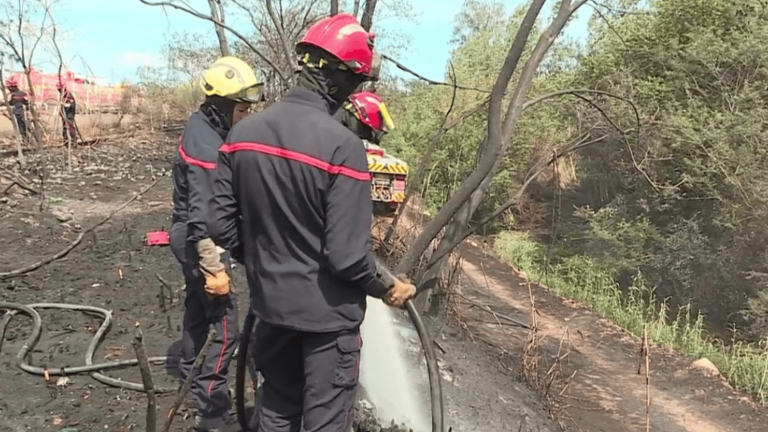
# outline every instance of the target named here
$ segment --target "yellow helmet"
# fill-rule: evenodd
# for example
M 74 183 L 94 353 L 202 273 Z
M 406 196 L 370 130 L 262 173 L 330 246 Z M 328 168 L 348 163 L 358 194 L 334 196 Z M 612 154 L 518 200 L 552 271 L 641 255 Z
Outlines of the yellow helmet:
M 220 58 L 205 71 L 201 79 L 200 84 L 205 94 L 209 96 L 216 95 L 235 100 L 239 102 L 248 102 L 253 103 L 258 101 L 263 83 L 257 77 L 253 69 L 244 61 L 238 58 L 231 56 L 225 56 Z

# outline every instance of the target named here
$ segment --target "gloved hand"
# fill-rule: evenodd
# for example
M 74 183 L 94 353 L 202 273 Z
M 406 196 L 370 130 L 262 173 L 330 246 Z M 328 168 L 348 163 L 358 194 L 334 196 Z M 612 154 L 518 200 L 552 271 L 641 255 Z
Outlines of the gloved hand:
M 210 238 L 206 238 L 197 242 L 196 246 L 199 256 L 199 263 L 200 269 L 205 278 L 205 289 L 207 294 L 213 297 L 221 297 L 226 296 L 230 293 L 231 287 L 231 282 L 224 265 L 220 259 L 220 254 L 217 247 Z
M 402 308 L 406 301 L 414 297 L 416 293 L 416 289 L 414 285 L 403 281 L 404 277 L 395 278 L 394 286 L 388 291 L 382 299 L 386 305 L 398 308 Z

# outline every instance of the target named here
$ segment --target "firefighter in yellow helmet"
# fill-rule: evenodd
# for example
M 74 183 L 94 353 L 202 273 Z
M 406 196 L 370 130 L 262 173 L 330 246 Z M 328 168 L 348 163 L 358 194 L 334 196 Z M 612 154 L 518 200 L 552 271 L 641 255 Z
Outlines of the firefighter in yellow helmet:
M 173 170 L 173 205 L 171 230 L 171 251 L 181 265 L 186 285 L 186 297 L 180 348 L 179 371 L 182 382 L 191 371 L 194 361 L 204 344 L 210 324 L 215 327 L 217 334 L 191 391 L 198 413 L 197 431 L 221 431 L 238 430 L 228 397 L 229 381 L 229 366 L 238 335 L 235 296 L 230 291 L 231 286 L 228 266 L 230 254 L 237 256 L 237 251 L 224 251 L 214 244 L 208 233 L 209 208 L 212 197 L 211 186 L 219 150 L 234 123 L 243 117 L 242 112 L 259 100 L 263 85 L 252 68 L 241 59 L 228 56 L 219 59 L 205 71 L 200 83 L 206 97 L 199 110 L 192 115 L 179 139 L 178 153 Z

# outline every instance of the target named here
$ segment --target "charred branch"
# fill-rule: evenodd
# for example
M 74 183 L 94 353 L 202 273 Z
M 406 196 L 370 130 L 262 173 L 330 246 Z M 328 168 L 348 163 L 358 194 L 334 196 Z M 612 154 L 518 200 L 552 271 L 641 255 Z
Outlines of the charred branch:
M 441 210 L 416 239 L 398 266 L 396 273 L 402 274 L 407 273 L 416 267 L 417 262 L 427 249 L 430 244 L 461 207 L 472 195 L 491 171 L 496 161 L 498 151 L 491 151 L 485 155 L 476 169 L 465 181 L 461 189 L 448 200 Z M 489 104 L 489 147 L 501 148 L 501 106 L 505 91 L 524 49 L 533 26 L 545 0 L 534 0 L 527 12 L 517 33 L 492 92 Z M 530 86 L 530 80 L 527 84 L 521 80 L 519 86 Z

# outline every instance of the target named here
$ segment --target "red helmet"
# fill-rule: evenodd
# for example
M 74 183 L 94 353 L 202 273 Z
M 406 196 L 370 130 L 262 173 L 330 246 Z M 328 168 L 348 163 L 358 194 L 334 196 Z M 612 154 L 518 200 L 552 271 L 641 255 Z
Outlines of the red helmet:
M 16 78 L 15 77 L 11 77 L 7 79 L 5 83 L 5 87 L 18 87 L 18 82 Z
M 327 52 L 346 64 L 357 74 L 371 76 L 373 67 L 373 34 L 364 29 L 353 15 L 343 13 L 325 18 L 310 27 L 304 37 L 296 46 L 298 52 L 302 46 L 314 46 Z
M 355 111 L 355 116 L 364 124 L 378 132 L 389 131 L 394 127 L 393 123 L 388 113 L 386 106 L 380 97 L 373 93 L 365 91 L 353 94 L 349 98 L 351 104 Z

